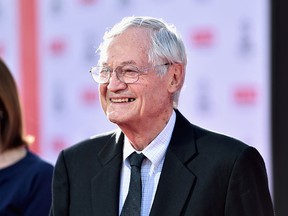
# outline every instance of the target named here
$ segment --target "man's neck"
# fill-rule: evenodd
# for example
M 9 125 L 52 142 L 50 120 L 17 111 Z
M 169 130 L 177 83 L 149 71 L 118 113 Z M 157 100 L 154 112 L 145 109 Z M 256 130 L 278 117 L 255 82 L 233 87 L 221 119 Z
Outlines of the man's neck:
M 156 120 L 158 121 L 146 121 L 142 123 L 138 123 L 135 125 L 119 125 L 122 131 L 128 139 L 131 144 L 135 150 L 140 151 L 141 151 L 151 143 L 167 125 L 172 114 L 173 110 L 172 111 L 166 118 L 158 119 Z

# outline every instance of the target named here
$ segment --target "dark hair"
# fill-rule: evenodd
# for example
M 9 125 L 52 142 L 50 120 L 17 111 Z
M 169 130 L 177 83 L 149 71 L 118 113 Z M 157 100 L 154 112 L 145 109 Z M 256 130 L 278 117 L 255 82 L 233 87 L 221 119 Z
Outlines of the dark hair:
M 21 107 L 18 93 L 16 84 L 10 71 L 1 58 L 0 61 L 0 152 L 1 152 L 21 146 L 28 146 L 28 142 L 25 138 L 24 133 Z

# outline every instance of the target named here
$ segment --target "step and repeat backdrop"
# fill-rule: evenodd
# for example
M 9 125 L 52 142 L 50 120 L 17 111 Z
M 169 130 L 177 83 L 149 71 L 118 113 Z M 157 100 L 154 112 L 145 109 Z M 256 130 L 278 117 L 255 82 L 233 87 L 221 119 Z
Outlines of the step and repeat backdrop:
M 34 150 L 53 164 L 61 150 L 95 134 L 114 129 L 116 126 L 108 122 L 101 109 L 98 98 L 97 84 L 90 78 L 89 70 L 98 60 L 95 51 L 100 43 L 105 30 L 124 17 L 130 15 L 153 16 L 174 24 L 184 39 L 188 55 L 187 77 L 180 99 L 179 109 L 193 123 L 211 130 L 235 137 L 257 148 L 265 159 L 271 186 L 272 185 L 270 123 L 270 27 L 269 0 L 255 1 L 205 0 L 53 0 L 0 0 L 0 57 L 4 59 L 13 73 L 18 84 L 25 112 L 25 120 L 28 125 L 27 131 L 35 136 Z

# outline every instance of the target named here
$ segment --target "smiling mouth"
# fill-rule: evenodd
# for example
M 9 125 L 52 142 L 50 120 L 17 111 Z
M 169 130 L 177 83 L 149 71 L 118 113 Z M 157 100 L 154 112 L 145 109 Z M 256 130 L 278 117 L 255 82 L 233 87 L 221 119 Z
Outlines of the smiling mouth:
M 119 98 L 115 99 L 110 99 L 110 102 L 115 103 L 124 103 L 131 102 L 135 101 L 135 98 Z

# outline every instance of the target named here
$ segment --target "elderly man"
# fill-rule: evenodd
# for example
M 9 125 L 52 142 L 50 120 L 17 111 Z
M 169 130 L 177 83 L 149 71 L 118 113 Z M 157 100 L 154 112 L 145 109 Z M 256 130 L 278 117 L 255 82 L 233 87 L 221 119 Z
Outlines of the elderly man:
M 93 78 L 99 85 L 100 99 L 102 107 L 108 119 L 119 126 L 115 131 L 99 135 L 77 144 L 61 152 L 56 164 L 53 183 L 53 203 L 50 215 L 59 216 L 69 215 L 130 216 L 175 216 L 179 215 L 202 216 L 273 216 L 273 209 L 269 192 L 264 162 L 257 150 L 235 139 L 203 129 L 192 124 L 177 110 L 179 94 L 184 82 L 187 57 L 182 40 L 174 28 L 161 20 L 149 17 L 126 17 L 103 36 L 104 40 L 99 48 L 100 56 L 97 66 L 93 67 L 90 72 Z

